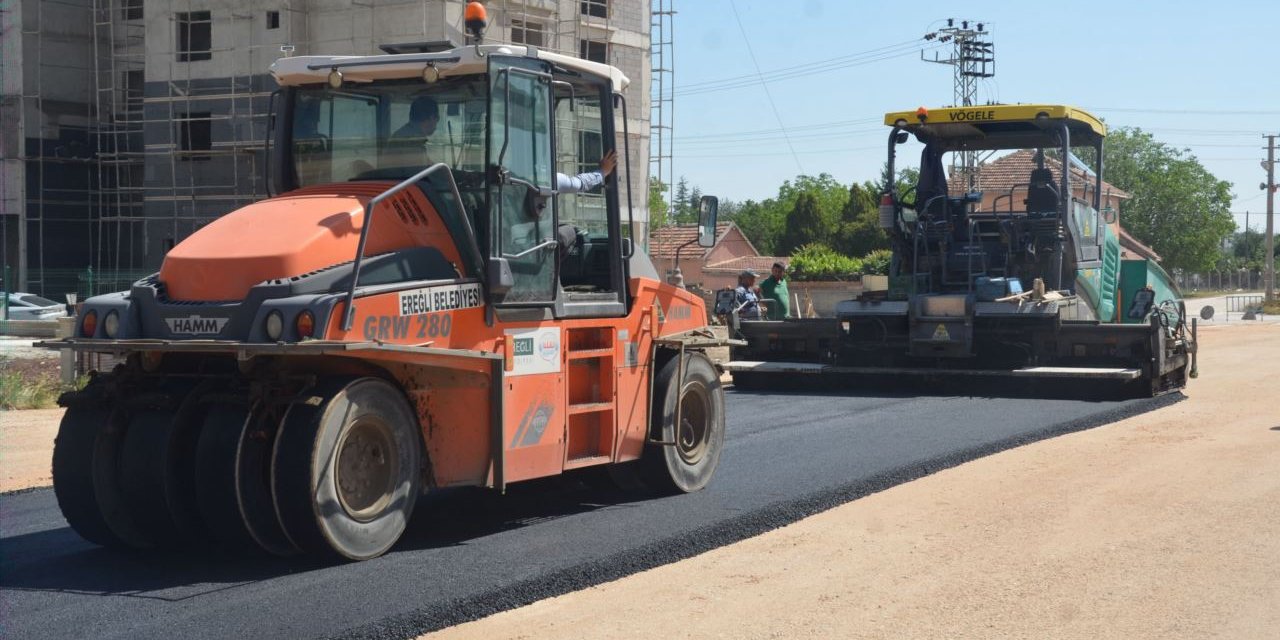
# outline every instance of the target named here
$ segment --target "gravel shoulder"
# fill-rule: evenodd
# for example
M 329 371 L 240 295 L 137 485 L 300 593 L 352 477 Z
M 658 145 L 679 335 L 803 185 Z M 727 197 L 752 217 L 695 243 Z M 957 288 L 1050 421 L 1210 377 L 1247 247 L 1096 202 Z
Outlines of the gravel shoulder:
M 1280 324 L 1243 324 L 1208 328 L 1201 332 L 1201 377 L 1190 384 L 1187 401 L 1101 427 L 1048 440 L 977 460 L 870 496 L 763 535 L 677 563 L 428 635 L 448 639 L 626 637 L 839 638 L 1034 637 L 1082 638 L 1271 637 L 1280 625 L 1280 476 L 1280 405 L 1274 379 L 1280 372 Z

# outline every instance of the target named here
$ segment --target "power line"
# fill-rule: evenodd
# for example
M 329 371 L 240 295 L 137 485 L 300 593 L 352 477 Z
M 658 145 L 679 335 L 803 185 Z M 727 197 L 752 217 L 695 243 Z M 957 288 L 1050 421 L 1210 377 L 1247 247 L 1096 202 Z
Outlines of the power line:
M 913 50 L 919 43 L 918 38 L 908 41 L 892 44 L 834 58 L 828 58 L 818 62 L 801 64 L 770 70 L 770 74 L 776 74 L 807 69 L 817 66 L 827 66 L 838 65 L 864 57 L 881 54 L 889 50 L 895 50 L 907 47 Z M 687 90 L 726 83 L 733 83 L 745 80 L 754 80 L 757 76 L 750 74 L 730 77 L 715 80 L 710 80 L 678 85 L 676 90 Z
M 910 49 L 886 53 L 852 62 L 848 62 L 834 65 L 820 65 L 801 71 L 785 73 L 766 79 L 762 74 L 755 78 L 721 85 L 681 90 L 676 91 L 677 95 L 686 96 L 716 92 L 770 83 L 803 78 L 808 76 L 842 70 L 915 54 L 916 47 Z M 939 45 L 933 45 L 920 51 L 936 49 Z M 772 75 L 780 72 L 772 71 Z
M 749 55 L 757 74 L 762 80 L 761 86 L 764 91 L 784 138 L 787 134 L 785 125 L 782 120 L 767 84 L 763 82 L 763 76 L 749 39 L 743 26 L 734 0 L 730 0 L 730 5 L 734 14 L 735 20 L 748 50 Z M 804 173 L 803 165 L 789 139 L 787 139 L 787 145 L 800 173 Z
M 837 121 L 790 127 L 789 131 L 832 128 L 842 128 L 849 125 L 866 124 L 881 121 L 878 117 L 851 120 Z M 679 136 L 675 138 L 683 141 L 687 140 L 709 138 L 732 137 L 759 134 L 770 134 L 777 133 L 780 129 L 761 129 L 756 130 L 729 132 L 723 132 L 685 136 Z
M 1280 115 L 1280 110 L 1225 110 L 1203 109 L 1199 110 L 1183 109 L 1146 108 L 1138 107 L 1101 107 L 1095 106 L 1086 108 L 1091 111 L 1104 111 L 1138 113 L 1183 114 L 1206 115 Z

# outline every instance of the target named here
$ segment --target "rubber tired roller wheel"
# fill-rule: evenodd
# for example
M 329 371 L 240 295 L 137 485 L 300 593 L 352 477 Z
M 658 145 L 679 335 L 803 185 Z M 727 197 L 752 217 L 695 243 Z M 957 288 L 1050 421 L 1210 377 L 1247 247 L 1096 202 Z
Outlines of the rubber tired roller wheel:
M 254 542 L 241 515 L 236 494 L 236 456 L 240 437 L 252 415 L 246 399 L 245 403 L 227 402 L 212 402 L 205 404 L 206 412 L 197 442 L 194 469 L 196 480 L 197 505 L 202 518 L 215 540 L 232 546 L 252 546 Z
M 124 541 L 112 531 L 98 505 L 93 479 L 93 458 L 99 438 L 113 419 L 111 409 L 95 404 L 69 407 L 63 416 L 55 442 L 52 460 L 52 472 L 55 498 L 64 517 L 73 530 L 82 537 L 95 544 L 112 547 L 126 546 Z
M 700 490 L 708 484 L 714 474 L 723 446 L 725 428 L 724 411 L 724 393 L 714 365 L 703 353 L 686 352 L 683 381 L 677 381 L 679 358 L 672 358 L 663 366 L 655 380 L 651 432 L 664 442 L 674 442 L 669 445 L 650 444 L 639 462 L 643 481 L 653 489 L 667 493 L 686 493 Z M 676 420 L 677 394 L 683 394 L 680 420 Z
M 192 475 L 191 466 L 194 460 L 193 425 L 198 428 L 200 421 L 196 415 L 199 390 L 189 393 L 191 385 L 171 385 L 172 391 L 182 402 L 175 408 L 143 408 L 132 413 L 121 451 L 120 470 L 120 484 L 130 516 L 143 532 L 160 547 L 174 547 L 202 536 L 203 527 L 195 510 L 194 477 L 187 483 L 182 475 Z
M 312 391 L 321 402 L 292 404 L 278 435 L 272 472 L 276 510 L 289 538 L 306 551 L 333 555 L 352 560 L 366 560 L 387 552 L 403 534 L 419 494 L 422 447 L 417 417 L 402 393 L 390 383 L 374 378 L 362 378 L 351 381 L 332 381 Z
M 277 417 L 261 405 L 251 408 L 247 404 L 215 402 L 210 404 L 198 440 L 195 469 L 197 501 L 202 518 L 218 540 L 234 546 L 255 546 L 277 555 L 287 555 L 297 552 L 280 527 L 271 504 L 268 480 L 269 446 L 274 440 Z

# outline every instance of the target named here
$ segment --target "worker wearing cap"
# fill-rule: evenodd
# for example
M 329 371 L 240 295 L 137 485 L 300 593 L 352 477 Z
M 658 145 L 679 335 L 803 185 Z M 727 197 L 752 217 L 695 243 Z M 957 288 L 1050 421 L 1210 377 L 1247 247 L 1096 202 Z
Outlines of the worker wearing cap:
M 746 320 L 759 320 L 762 316 L 759 289 L 756 285 L 757 274 L 748 268 L 740 273 L 735 291 L 739 317 Z
M 789 317 L 789 295 L 788 286 L 785 278 L 786 274 L 784 265 L 779 262 L 775 262 L 772 267 L 770 276 L 761 282 L 760 287 L 762 297 L 767 303 L 767 315 L 769 320 L 781 320 Z

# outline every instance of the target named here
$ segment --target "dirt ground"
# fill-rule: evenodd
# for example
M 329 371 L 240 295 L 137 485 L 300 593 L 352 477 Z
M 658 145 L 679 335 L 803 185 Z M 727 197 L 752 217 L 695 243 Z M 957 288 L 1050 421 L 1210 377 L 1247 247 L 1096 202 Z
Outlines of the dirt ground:
M 1107 426 L 1052 439 L 975 461 L 883 492 L 746 541 L 584 591 L 544 601 L 427 636 L 442 639 L 559 638 L 1276 638 L 1280 629 L 1280 506 L 1280 324 L 1242 324 L 1202 330 L 1201 377 L 1190 384 L 1187 401 Z
M 52 484 L 51 471 L 52 447 L 64 409 L 42 410 L 0 411 L 0 492 L 4 492 L 33 487 L 46 486 Z

